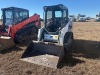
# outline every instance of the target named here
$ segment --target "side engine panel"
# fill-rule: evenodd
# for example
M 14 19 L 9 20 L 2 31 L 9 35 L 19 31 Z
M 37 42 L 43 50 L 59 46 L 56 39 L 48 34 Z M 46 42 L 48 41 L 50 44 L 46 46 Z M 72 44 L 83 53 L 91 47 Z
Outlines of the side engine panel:
M 72 34 L 72 28 L 73 22 L 71 18 L 69 21 L 63 29 L 61 29 L 59 36 L 59 42 L 62 46 L 64 43 L 64 39 L 66 38 L 64 38 L 67 33 L 71 32 Z

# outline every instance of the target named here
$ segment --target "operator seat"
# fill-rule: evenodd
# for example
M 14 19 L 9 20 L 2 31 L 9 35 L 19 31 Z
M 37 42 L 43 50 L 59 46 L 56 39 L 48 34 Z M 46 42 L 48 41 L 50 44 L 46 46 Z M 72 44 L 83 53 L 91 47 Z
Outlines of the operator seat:
M 49 20 L 47 24 L 47 30 L 50 32 L 56 32 L 57 30 L 57 21 L 53 18 L 49 19 Z

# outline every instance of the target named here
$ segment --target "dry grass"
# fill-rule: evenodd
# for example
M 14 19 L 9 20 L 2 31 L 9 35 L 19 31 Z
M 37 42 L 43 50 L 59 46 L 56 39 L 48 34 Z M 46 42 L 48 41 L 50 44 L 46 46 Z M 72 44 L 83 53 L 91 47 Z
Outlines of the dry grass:
M 61 69 L 57 69 L 57 70 L 37 65 L 24 62 L 19 60 L 24 51 L 26 47 L 26 45 L 23 45 L 17 46 L 8 50 L 7 52 L 5 51 L 1 52 L 0 55 L 0 75 L 100 75 L 100 23 L 98 22 L 75 22 L 73 27 L 74 35 L 74 39 L 75 39 L 72 47 L 71 47 L 69 56 L 65 56 L 69 58 L 65 58 L 61 65 Z

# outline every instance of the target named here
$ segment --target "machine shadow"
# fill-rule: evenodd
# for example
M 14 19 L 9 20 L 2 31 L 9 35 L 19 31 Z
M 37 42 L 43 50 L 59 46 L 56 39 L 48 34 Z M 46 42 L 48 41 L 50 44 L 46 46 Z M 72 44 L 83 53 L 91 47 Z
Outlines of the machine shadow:
M 4 50 L 0 52 L 2 54 L 11 53 L 9 52 L 16 51 L 20 51 L 24 50 L 18 47 L 19 46 L 14 46 L 14 47 L 7 49 Z
M 73 56 L 78 57 L 82 57 L 92 59 L 96 59 L 100 58 L 100 42 L 96 41 L 84 40 L 74 40 L 74 42 L 71 48 L 70 52 Z
M 69 53 L 66 58 L 66 55 L 63 59 L 63 60 L 59 66 L 60 69 L 64 67 L 65 66 L 72 67 L 78 64 L 85 63 L 85 61 L 78 59 L 73 57 L 72 54 Z
M 31 41 L 26 41 L 28 42 L 25 42 L 18 44 L 15 46 L 8 49 L 6 49 L 0 52 L 2 54 L 11 53 L 9 52 L 16 51 L 20 51 L 24 50 L 20 47 L 24 47 L 22 48 L 26 49 L 30 42 Z
M 85 63 L 85 61 L 78 59 L 80 57 L 86 58 L 89 59 L 99 59 L 100 57 L 100 42 L 87 40 L 77 40 L 75 39 L 73 43 L 73 44 L 69 50 L 68 56 L 67 54 L 66 56 L 59 67 L 60 68 L 65 67 L 63 66 L 67 66 L 71 67 L 76 65 L 77 64 L 81 63 Z M 75 58 L 76 56 L 77 58 Z

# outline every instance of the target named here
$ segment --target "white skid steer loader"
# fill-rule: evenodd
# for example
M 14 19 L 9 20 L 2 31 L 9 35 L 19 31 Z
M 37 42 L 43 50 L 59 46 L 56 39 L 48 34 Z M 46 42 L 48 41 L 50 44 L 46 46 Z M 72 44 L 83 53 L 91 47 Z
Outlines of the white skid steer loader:
M 23 53 L 21 61 L 22 60 L 28 62 L 37 64 L 52 68 L 59 68 L 59 64 L 62 60 L 65 54 L 65 53 L 69 46 L 72 42 L 73 38 L 72 25 L 72 19 L 69 19 L 68 16 L 68 11 L 67 7 L 63 6 L 65 5 L 60 4 L 59 5 L 49 6 L 44 6 L 44 22 L 45 26 L 40 29 L 39 28 L 38 35 L 38 41 L 32 41 L 29 45 L 24 53 Z

